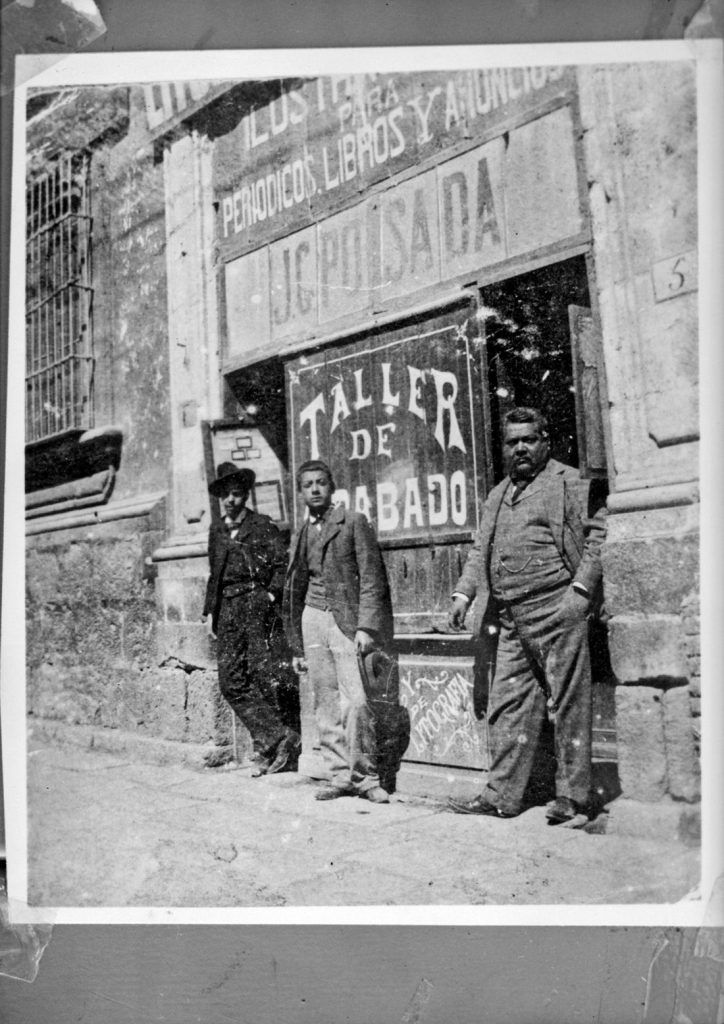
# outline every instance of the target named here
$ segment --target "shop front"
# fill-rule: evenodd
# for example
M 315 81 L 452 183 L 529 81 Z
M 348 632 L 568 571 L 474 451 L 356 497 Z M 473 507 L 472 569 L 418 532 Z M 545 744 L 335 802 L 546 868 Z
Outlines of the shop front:
M 607 461 L 601 402 L 605 387 L 597 324 L 590 297 L 595 294 L 575 74 L 567 68 L 529 68 L 469 72 L 354 76 L 266 83 L 245 106 L 232 91 L 214 115 L 213 171 L 226 420 L 210 424 L 207 466 L 223 455 L 256 467 L 258 503 L 285 530 L 296 529 L 305 513 L 293 486 L 296 468 L 306 459 L 323 458 L 334 470 L 337 501 L 366 514 L 376 529 L 391 583 L 402 700 L 409 710 L 412 732 L 399 783 L 427 791 L 473 781 L 488 762 L 484 706 L 473 707 L 473 673 L 484 671 L 470 634 L 451 634 L 446 625 L 450 596 L 473 539 L 486 495 L 501 474 L 501 418 L 513 404 L 539 405 L 551 420 L 552 455 L 605 482 Z M 597 675 L 596 748 L 599 757 L 614 759 L 613 693 L 604 655 Z M 319 773 L 310 697 L 303 679 L 304 772 Z

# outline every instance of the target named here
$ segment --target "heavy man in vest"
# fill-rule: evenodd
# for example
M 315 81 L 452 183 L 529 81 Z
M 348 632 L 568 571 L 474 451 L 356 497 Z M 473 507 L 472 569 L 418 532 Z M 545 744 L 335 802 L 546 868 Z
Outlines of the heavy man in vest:
M 538 410 L 522 407 L 511 410 L 505 417 L 503 447 L 506 478 L 492 490 L 485 504 L 481 526 L 455 590 L 448 624 L 454 629 L 462 628 L 470 601 L 476 599 L 475 630 L 497 618 L 499 630 L 495 671 L 487 708 L 491 761 L 486 786 L 479 796 L 470 801 L 449 800 L 452 811 L 511 818 L 524 810 L 524 796 L 534 765 L 538 743 L 547 715 L 553 723 L 556 762 L 555 797 L 545 808 L 549 824 L 581 822 L 591 797 L 591 675 L 588 642 L 588 617 L 601 586 L 600 550 L 604 537 L 604 508 L 590 509 L 590 482 L 581 479 L 577 470 L 551 459 L 546 421 Z
M 307 518 L 293 540 L 284 591 L 283 613 L 287 640 L 299 663 L 304 658 L 314 694 L 314 705 L 322 755 L 331 783 L 314 794 L 319 801 L 357 795 L 374 803 L 389 803 L 388 793 L 379 784 L 375 719 L 367 700 L 356 657 L 389 645 L 394 631 L 388 582 L 379 546 L 370 525 L 363 514 L 331 505 L 335 487 L 330 469 L 324 462 L 314 460 L 303 463 L 297 473 L 297 485 L 308 511 Z

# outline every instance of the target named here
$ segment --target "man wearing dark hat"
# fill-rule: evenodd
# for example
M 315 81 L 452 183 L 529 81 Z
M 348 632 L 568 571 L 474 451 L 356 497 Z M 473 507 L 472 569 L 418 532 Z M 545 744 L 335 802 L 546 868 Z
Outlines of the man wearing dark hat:
M 251 470 L 226 462 L 218 466 L 216 478 L 208 488 L 212 496 L 220 499 L 224 516 L 211 524 L 208 547 L 210 570 L 202 618 L 205 622 L 210 614 L 212 631 L 217 637 L 218 674 L 221 693 L 250 733 L 254 746 L 252 774 L 256 775 L 295 770 L 301 747 L 298 725 L 298 707 L 295 700 L 289 708 L 280 701 L 280 692 L 289 688 L 291 670 L 281 648 L 279 612 L 286 565 L 286 552 L 282 537 L 270 518 L 245 506 L 256 476 Z M 206 758 L 207 767 L 216 767 L 233 759 L 232 747 L 213 750 Z
M 375 534 L 363 514 L 331 505 L 334 486 L 331 470 L 324 462 L 314 460 L 303 463 L 297 473 L 297 485 L 309 514 L 293 541 L 284 594 L 284 624 L 289 644 L 296 657 L 305 659 L 314 693 L 314 704 L 322 755 L 332 784 L 317 791 L 316 800 L 328 800 L 356 795 L 374 803 L 389 803 L 388 793 L 380 785 L 374 712 L 368 705 L 357 659 L 391 643 L 393 623 L 387 576 Z

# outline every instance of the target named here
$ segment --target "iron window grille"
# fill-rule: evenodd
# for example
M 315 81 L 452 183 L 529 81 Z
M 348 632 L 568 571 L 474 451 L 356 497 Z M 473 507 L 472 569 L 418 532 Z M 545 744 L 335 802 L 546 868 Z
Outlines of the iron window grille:
M 52 170 L 31 182 L 27 190 L 26 321 L 26 442 L 45 440 L 73 428 L 87 429 L 93 426 L 93 350 L 92 225 L 89 188 L 89 158 L 85 155 L 76 154 L 59 158 Z

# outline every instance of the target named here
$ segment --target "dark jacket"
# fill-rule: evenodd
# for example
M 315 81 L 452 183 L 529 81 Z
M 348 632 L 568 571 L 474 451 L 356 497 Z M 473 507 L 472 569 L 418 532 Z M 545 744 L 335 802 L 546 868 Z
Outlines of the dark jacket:
M 221 601 L 225 566 L 231 545 L 243 544 L 245 557 L 244 576 L 243 582 L 264 589 L 273 595 L 276 602 L 281 601 L 286 565 L 286 550 L 282 536 L 269 517 L 247 509 L 236 538 L 232 542 L 228 529 L 223 520 L 213 523 L 209 532 L 208 552 L 210 565 L 210 574 L 207 586 L 203 614 L 212 614 L 212 627 L 215 632 Z
M 586 587 L 595 602 L 599 594 L 602 574 L 600 552 L 605 535 L 605 507 L 596 507 L 591 496 L 590 481 L 581 479 L 578 470 L 551 459 L 539 474 L 547 515 L 555 543 L 573 582 L 578 581 Z M 479 636 L 483 623 L 492 620 L 490 604 L 490 557 L 496 522 L 505 491 L 510 481 L 508 477 L 492 489 L 485 503 L 481 525 L 459 580 L 454 588 L 455 592 L 463 594 L 471 600 L 476 599 L 473 633 Z
M 381 647 L 388 645 L 393 637 L 393 623 L 388 580 L 380 549 L 371 526 L 363 515 L 340 506 L 332 508 L 322 530 L 322 574 L 328 602 L 338 627 L 349 639 L 353 639 L 356 631 L 361 628 L 373 635 Z M 304 655 L 301 622 L 309 576 L 306 555 L 306 521 L 292 541 L 289 566 L 284 587 L 283 616 L 287 641 L 296 656 Z

